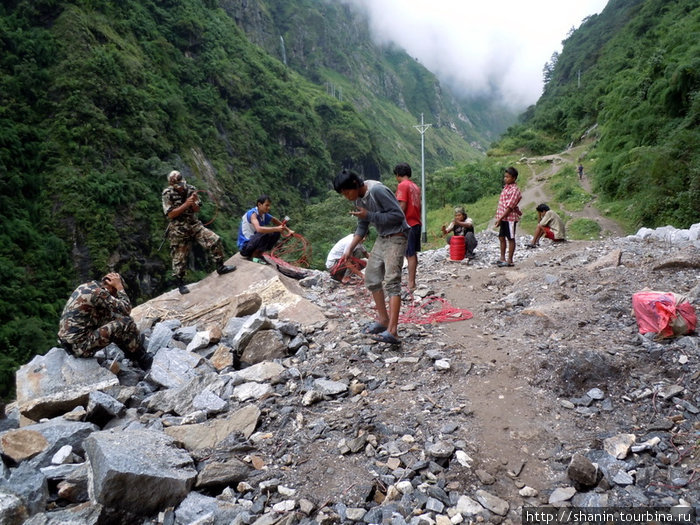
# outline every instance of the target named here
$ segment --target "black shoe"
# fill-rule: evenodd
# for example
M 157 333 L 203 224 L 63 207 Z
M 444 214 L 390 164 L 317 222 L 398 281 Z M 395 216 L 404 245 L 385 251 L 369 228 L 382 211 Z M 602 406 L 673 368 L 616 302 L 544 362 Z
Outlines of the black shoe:
M 185 284 L 183 279 L 178 279 L 176 283 L 180 294 L 183 295 L 190 293 L 190 291 L 186 285 Z
M 237 269 L 235 265 L 227 265 L 221 264 L 216 270 L 219 275 L 221 275 L 229 273 Z
M 142 370 L 147 371 L 151 368 L 153 360 L 153 356 L 145 351 L 141 351 L 143 352 L 138 354 L 134 356 L 133 355 L 133 359 L 138 365 Z

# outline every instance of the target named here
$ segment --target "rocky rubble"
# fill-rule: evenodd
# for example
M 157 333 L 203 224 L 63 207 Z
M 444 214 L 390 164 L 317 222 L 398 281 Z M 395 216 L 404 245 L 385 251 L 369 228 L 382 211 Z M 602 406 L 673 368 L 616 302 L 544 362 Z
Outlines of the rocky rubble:
M 113 344 L 93 359 L 77 359 L 56 348 L 26 364 L 17 374 L 17 398 L 0 421 L 0 523 L 327 524 L 332 523 L 451 524 L 477 522 L 520 523 L 523 507 L 696 506 L 700 495 L 698 454 L 700 341 L 695 333 L 669 340 L 638 335 L 629 297 L 644 286 L 686 294 L 697 307 L 700 303 L 698 224 L 686 234 L 645 232 L 625 238 L 524 249 L 527 238 L 519 239 L 515 269 L 493 267 L 498 242 L 493 231 L 480 233 L 477 259 L 449 262 L 446 248 L 420 254 L 418 291 L 404 296 L 404 313 L 435 294 L 474 312 L 473 320 L 458 323 L 400 324 L 401 347 L 375 344 L 360 332 L 372 314 L 370 298 L 362 287 L 339 285 L 319 272 L 301 282 L 305 297 L 323 312 L 326 320 L 307 325 L 281 319 L 273 301 L 224 320 L 220 326 L 183 325 L 177 318 L 153 322 L 145 331 L 154 366 L 145 375 Z

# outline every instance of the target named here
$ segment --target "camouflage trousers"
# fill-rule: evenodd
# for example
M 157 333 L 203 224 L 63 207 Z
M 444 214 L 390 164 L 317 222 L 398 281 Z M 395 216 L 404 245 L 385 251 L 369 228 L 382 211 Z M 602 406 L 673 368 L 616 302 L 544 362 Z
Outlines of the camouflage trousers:
M 114 320 L 86 334 L 86 336 L 68 345 L 66 345 L 71 353 L 78 357 L 91 357 L 99 350 L 107 346 L 111 343 L 114 343 L 127 353 L 139 352 L 141 348 L 140 334 L 134 320 L 129 316 L 117 316 Z
M 187 266 L 187 260 L 191 247 L 191 243 L 195 241 L 206 250 L 210 251 L 216 262 L 217 266 L 223 264 L 224 256 L 222 243 L 220 237 L 215 233 L 205 227 L 201 223 L 187 230 L 188 235 L 181 235 L 180 232 L 169 236 L 173 275 L 178 278 L 183 278 L 186 272 Z

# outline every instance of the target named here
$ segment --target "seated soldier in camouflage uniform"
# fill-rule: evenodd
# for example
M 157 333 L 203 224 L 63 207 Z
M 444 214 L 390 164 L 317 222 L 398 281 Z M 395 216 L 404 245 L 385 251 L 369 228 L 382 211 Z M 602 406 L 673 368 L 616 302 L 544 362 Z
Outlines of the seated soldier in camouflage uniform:
M 225 265 L 222 243 L 220 237 L 203 225 L 196 215 L 200 208 L 200 204 L 195 187 L 186 183 L 179 171 L 171 171 L 168 177 L 169 186 L 162 193 L 162 200 L 163 210 L 170 222 L 167 232 L 169 241 L 172 260 L 172 270 L 181 294 L 190 293 L 184 282 L 187 260 L 192 241 L 196 241 L 204 248 L 211 252 L 215 260 L 217 273 L 221 275 L 236 270 L 235 265 Z
M 63 310 L 59 325 L 58 338 L 64 348 L 70 353 L 78 357 L 91 357 L 99 350 L 112 343 L 117 344 L 129 358 L 136 362 L 144 369 L 150 368 L 152 357 L 143 349 L 139 332 L 134 321 L 129 315 L 131 311 L 131 303 L 118 273 L 109 273 L 99 281 L 93 281 L 82 284 L 72 293 Z

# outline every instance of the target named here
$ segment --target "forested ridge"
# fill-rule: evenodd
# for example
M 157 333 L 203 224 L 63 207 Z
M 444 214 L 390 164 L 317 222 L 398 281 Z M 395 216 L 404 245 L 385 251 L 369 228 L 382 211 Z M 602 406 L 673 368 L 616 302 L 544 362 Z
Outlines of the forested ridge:
M 542 97 L 524 113 L 519 124 L 511 127 L 495 150 L 549 153 L 590 139 L 595 145 L 584 161 L 593 177 L 595 188 L 615 213 L 627 216 L 630 223 L 639 226 L 657 226 L 669 224 L 684 228 L 700 219 L 700 108 L 700 4 L 693 0 L 610 0 L 602 13 L 590 17 L 564 40 L 561 54 L 555 53 L 544 68 L 545 88 Z
M 261 192 L 272 195 L 275 215 L 290 214 L 299 222 L 308 203 L 325 199 L 333 176 L 343 165 L 376 179 L 415 148 L 418 135 L 413 127 L 422 110 L 429 113 L 434 126 L 427 156 L 433 168 L 481 155 L 467 142 L 479 140 L 484 146 L 492 133 L 486 126 L 467 137 L 468 125 L 451 125 L 451 112 L 471 113 L 443 90 L 433 75 L 398 50 L 382 50 L 370 43 L 366 20 L 346 6 L 321 0 L 294 7 L 285 2 L 245 2 L 189 0 L 144 1 L 41 0 L 3 2 L 0 11 L 0 237 L 0 391 L 8 392 L 13 368 L 54 345 L 58 318 L 69 292 L 79 283 L 116 269 L 125 277 L 135 304 L 167 289 L 170 261 L 167 242 L 161 245 L 166 224 L 159 199 L 170 169 L 179 169 L 200 189 L 205 190 L 202 218 L 217 218 L 212 228 L 223 237 L 226 254 L 233 255 L 239 218 Z M 303 10 L 305 35 L 338 35 L 332 49 L 320 52 L 316 45 L 290 47 L 289 61 L 254 44 L 239 25 L 245 8 L 287 16 Z M 206 269 L 201 252 L 196 259 L 194 279 Z M 376 95 L 372 89 L 383 82 L 392 88 Z M 345 60 L 353 48 L 362 49 L 351 61 Z M 344 29 L 327 26 L 335 20 L 343 20 Z M 283 34 L 293 41 L 296 24 Z M 353 39 L 343 36 L 352 29 Z

